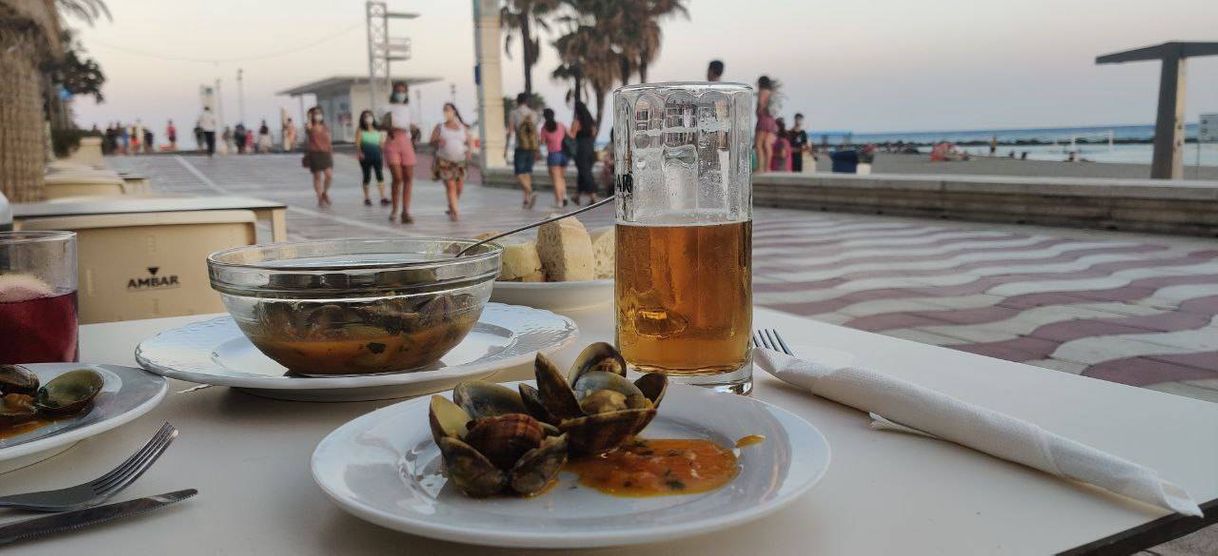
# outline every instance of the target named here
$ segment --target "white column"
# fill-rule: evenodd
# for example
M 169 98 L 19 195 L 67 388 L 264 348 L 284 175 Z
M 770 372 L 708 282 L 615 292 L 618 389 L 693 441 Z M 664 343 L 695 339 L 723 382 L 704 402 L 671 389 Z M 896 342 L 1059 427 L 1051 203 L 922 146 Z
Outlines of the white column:
M 499 14 L 500 4 L 499 0 L 473 0 L 476 62 L 478 66 L 479 82 L 477 86 L 478 98 L 478 115 L 482 157 L 482 166 L 484 170 L 489 166 L 499 167 L 505 165 L 505 145 L 504 112 L 500 60 L 501 31 Z

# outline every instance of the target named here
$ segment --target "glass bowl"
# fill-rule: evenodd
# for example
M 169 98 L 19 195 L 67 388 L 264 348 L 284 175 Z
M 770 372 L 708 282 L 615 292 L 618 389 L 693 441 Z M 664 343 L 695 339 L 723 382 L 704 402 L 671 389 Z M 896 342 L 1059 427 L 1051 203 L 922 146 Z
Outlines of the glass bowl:
M 210 282 L 241 330 L 260 351 L 298 375 L 363 374 L 420 370 L 437 362 L 471 331 L 490 295 L 500 265 L 501 247 L 487 243 L 456 259 L 454 253 L 477 242 L 463 239 L 402 237 L 303 241 L 241 247 L 212 253 L 207 259 Z

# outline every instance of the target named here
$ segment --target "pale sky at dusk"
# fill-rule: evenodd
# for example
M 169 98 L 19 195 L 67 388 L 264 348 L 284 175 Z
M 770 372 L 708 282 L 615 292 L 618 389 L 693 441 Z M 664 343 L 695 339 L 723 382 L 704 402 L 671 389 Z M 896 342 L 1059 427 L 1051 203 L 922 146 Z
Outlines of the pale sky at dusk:
M 664 22 L 664 47 L 649 76 L 652 81 L 703 79 L 707 60 L 721 57 L 727 64 L 726 80 L 753 82 L 763 72 L 784 82 L 784 115 L 804 111 L 812 128 L 863 131 L 943 130 L 1153 123 L 1159 68 L 1157 61 L 1096 66 L 1096 55 L 1173 40 L 1218 40 L 1218 0 L 922 0 L 857 0 L 849 2 L 798 0 L 689 0 L 690 18 Z M 198 115 L 198 86 L 222 78 L 226 121 L 237 123 L 236 69 L 245 69 L 246 125 L 256 125 L 263 116 L 275 127 L 280 106 L 296 115 L 298 102 L 273 92 L 333 75 L 367 75 L 363 1 L 347 0 L 165 2 L 161 0 L 108 0 L 115 21 L 81 29 L 84 45 L 108 75 L 105 104 L 77 103 L 82 125 L 140 118 L 160 133 L 166 118 L 173 118 L 186 130 Z M 437 76 L 445 81 L 421 87 L 425 122 L 434 122 L 455 83 L 458 104 L 469 120 L 474 113 L 472 8 L 467 0 L 390 1 L 391 10 L 420 12 L 419 20 L 391 22 L 392 35 L 412 37 L 414 58 L 394 65 L 394 75 Z M 1218 56 L 1189 60 L 1186 118 L 1193 123 L 1200 112 L 1218 112 Z M 534 74 L 536 87 L 552 106 L 561 104 L 566 85 L 548 79 L 557 62 L 547 39 L 543 39 L 543 57 Z M 302 46 L 354 26 L 337 37 L 287 55 L 237 62 L 206 63 L 173 61 L 137 54 L 142 52 L 170 58 L 221 59 L 248 58 Z M 524 82 L 518 53 L 504 63 L 504 91 L 518 92 Z

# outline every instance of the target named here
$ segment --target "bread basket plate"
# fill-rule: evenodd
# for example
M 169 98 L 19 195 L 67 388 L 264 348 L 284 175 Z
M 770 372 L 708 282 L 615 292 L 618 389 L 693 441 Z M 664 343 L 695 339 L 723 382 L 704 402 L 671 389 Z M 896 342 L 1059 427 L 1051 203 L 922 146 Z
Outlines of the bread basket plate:
M 614 297 L 614 279 L 598 279 L 594 280 L 558 282 L 518 282 L 496 281 L 491 295 L 491 301 L 508 304 L 526 306 L 558 312 L 574 310 L 598 306 L 611 303 Z

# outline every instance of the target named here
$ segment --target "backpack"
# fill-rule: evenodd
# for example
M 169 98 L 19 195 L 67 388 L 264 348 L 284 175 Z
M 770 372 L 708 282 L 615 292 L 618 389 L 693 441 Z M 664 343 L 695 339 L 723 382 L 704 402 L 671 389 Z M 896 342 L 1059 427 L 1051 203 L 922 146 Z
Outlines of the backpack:
M 518 125 L 516 131 L 516 150 L 537 151 L 539 148 L 538 135 L 538 131 L 532 117 L 531 116 L 523 119 Z

